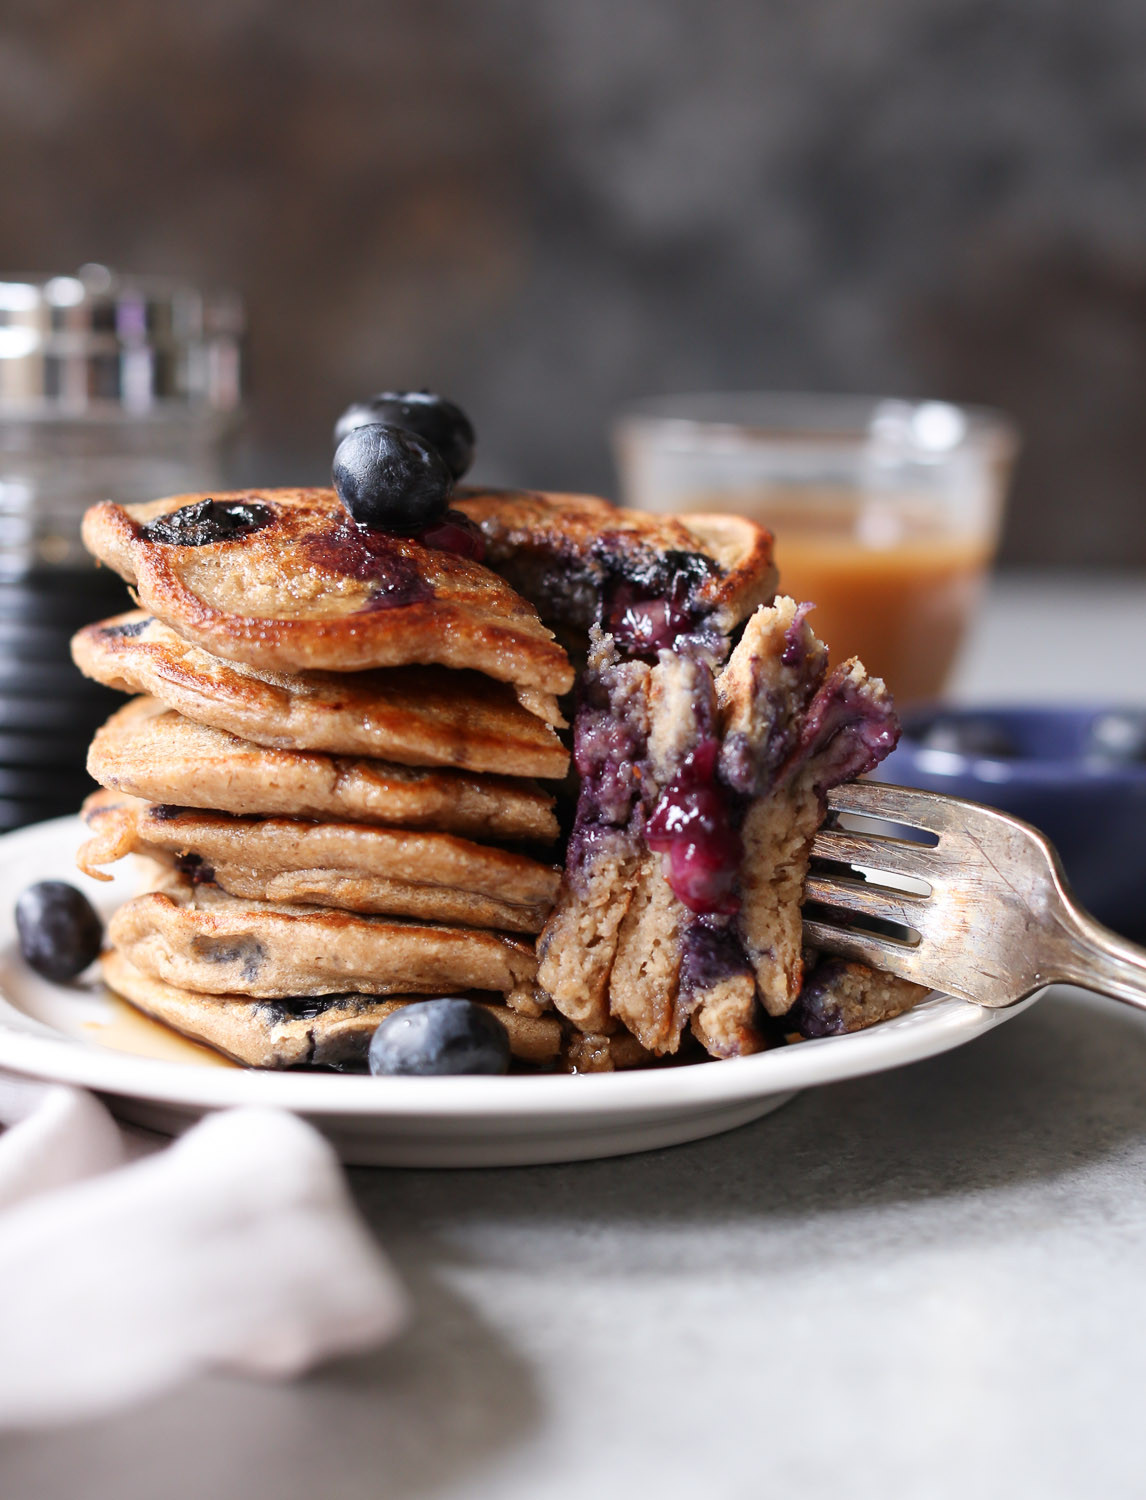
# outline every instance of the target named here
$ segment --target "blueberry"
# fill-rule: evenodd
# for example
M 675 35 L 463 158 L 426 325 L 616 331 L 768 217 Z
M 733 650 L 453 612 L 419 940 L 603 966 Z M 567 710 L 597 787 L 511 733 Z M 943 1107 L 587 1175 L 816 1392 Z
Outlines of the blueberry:
M 664 874 L 675 895 L 695 913 L 733 915 L 740 905 L 733 891 L 744 852 L 731 799 L 715 778 L 718 743 L 711 739 L 703 741 L 686 759 L 680 771 L 663 790 L 645 828 L 648 847 L 665 855 Z
M 342 503 L 357 523 L 369 530 L 414 533 L 439 521 L 446 514 L 452 482 L 450 472 L 434 447 L 415 434 L 394 426 L 375 423 L 353 429 L 340 443 L 334 455 L 332 481 Z
M 471 423 L 459 407 L 439 395 L 424 390 L 403 392 L 389 391 L 379 393 L 367 401 L 353 403 L 343 412 L 334 429 L 334 442 L 337 447 L 350 432 L 365 425 L 382 424 L 398 427 L 416 434 L 435 447 L 456 481 L 469 469 L 473 459 L 475 436 Z
M 209 497 L 159 517 L 140 528 L 140 536 L 149 541 L 175 545 L 198 546 L 242 538 L 271 524 L 275 518 L 274 511 L 266 504 L 256 501 L 218 501 Z
M 437 1076 L 464 1074 L 503 1074 L 509 1069 L 510 1045 L 505 1027 L 487 1008 L 466 999 L 444 998 L 417 1002 L 402 1008 L 382 1022 L 374 1033 L 369 1050 L 369 1065 L 371 1074 Z
M 485 539 L 480 529 L 463 514 L 455 510 L 449 510 L 443 519 L 422 531 L 418 538 L 422 545 L 451 552 L 481 563 L 486 554 Z
M 671 649 L 679 636 L 689 630 L 693 623 L 691 614 L 668 599 L 658 599 L 626 602 L 620 598 L 606 618 L 606 627 L 624 651 L 630 655 L 653 656 L 661 649 Z
M 48 880 L 31 885 L 23 891 L 16 903 L 15 917 L 20 949 L 25 961 L 39 974 L 57 983 L 69 981 L 84 971 L 99 955 L 103 937 L 103 924 L 89 901 L 78 889 L 62 881 Z

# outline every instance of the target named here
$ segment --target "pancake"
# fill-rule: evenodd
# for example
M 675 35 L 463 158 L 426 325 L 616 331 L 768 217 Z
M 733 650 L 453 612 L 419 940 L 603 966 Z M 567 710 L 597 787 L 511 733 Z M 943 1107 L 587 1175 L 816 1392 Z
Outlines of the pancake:
M 796 1033 L 808 1039 L 862 1030 L 910 1010 L 930 993 L 927 988 L 856 962 L 813 956 L 798 999 L 786 1019 Z
M 688 1027 L 712 1057 L 729 1057 L 758 1051 L 770 1041 L 765 1015 L 784 1016 L 800 995 L 804 966 L 802 904 L 813 835 L 824 818 L 824 791 L 871 769 L 893 747 L 898 730 L 886 688 L 852 659 L 828 672 L 827 652 L 806 623 L 807 608 L 784 596 L 754 612 L 725 666 L 715 666 L 710 655 L 662 650 L 654 667 L 618 658 L 613 641 L 594 630 L 575 733 L 581 792 L 556 905 L 538 941 L 538 983 L 562 1013 L 587 1032 L 612 1034 L 622 1025 L 655 1055 L 676 1053 Z M 662 854 L 648 845 L 659 818 L 661 834 L 675 825 L 679 842 Z M 671 883 L 671 850 L 701 881 Z
M 582 675 L 575 733 L 575 759 L 581 779 L 576 817 L 566 852 L 565 871 L 557 901 L 538 943 L 539 982 L 558 1010 L 583 1031 L 604 1034 L 615 1028 L 610 1016 L 608 989 L 621 924 L 631 902 L 643 851 L 639 820 L 643 793 L 649 786 L 645 765 L 649 732 L 651 668 L 645 661 L 619 661 L 612 639 L 593 626 L 586 668 Z
M 474 672 L 456 672 L 440 667 L 407 667 L 375 672 L 287 674 L 257 671 L 215 658 L 144 612 L 134 611 L 84 628 L 72 640 L 73 659 L 84 674 L 120 691 L 150 694 L 190 719 L 268 747 L 386 758 L 408 765 L 460 767 L 470 771 L 561 778 L 569 758 L 553 729 L 518 703 L 512 688 Z
M 457 771 L 417 769 L 375 759 L 341 757 L 258 746 L 224 731 L 197 724 L 153 698 L 143 697 L 123 706 L 97 731 L 88 754 L 88 773 L 105 787 L 150 801 L 241 814 L 258 814 L 394 825 L 409 829 L 428 829 L 493 840 L 551 842 L 558 835 L 552 797 L 530 782 L 494 775 L 472 775 Z
M 753 617 L 718 683 L 723 732 L 724 779 L 748 800 L 742 826 L 744 854 L 738 885 L 741 906 L 735 922 L 741 948 L 755 971 L 760 1000 L 768 1014 L 778 1017 L 790 1010 L 802 988 L 804 964 L 802 906 L 813 837 L 825 817 L 825 791 L 871 770 L 894 747 L 899 730 L 887 688 L 853 657 L 828 671 L 828 652 L 806 623 L 806 610 L 787 597 Z
M 524 856 L 441 833 L 408 831 L 339 822 L 311 822 L 279 818 L 242 817 L 156 805 L 104 789 L 88 798 L 81 814 L 92 835 L 77 853 L 78 868 L 97 878 L 110 879 L 99 867 L 135 853 L 175 862 L 196 880 L 212 880 L 232 895 L 274 902 L 318 904 L 366 913 L 387 914 L 519 932 L 539 932 L 551 906 L 561 871 Z
M 481 563 L 407 537 L 360 528 L 328 489 L 276 489 L 214 495 L 180 495 L 128 507 L 105 501 L 88 510 L 82 527 L 86 548 L 134 587 L 142 604 L 188 640 L 215 655 L 269 672 L 350 671 L 428 664 L 479 671 L 496 679 L 559 695 L 572 687 L 573 673 L 564 652 L 529 603 Z
M 671 598 L 693 627 L 727 634 L 759 605 L 773 599 L 777 582 L 770 533 L 743 517 L 716 515 L 663 516 L 618 508 L 596 497 L 533 492 L 458 490 L 453 504 L 480 528 L 487 541 L 487 562 L 537 607 L 545 623 L 586 631 L 595 621 L 609 626 L 609 615 L 616 606 L 621 614 L 631 601 Z
M 536 965 L 532 943 L 492 932 L 355 914 L 317 907 L 235 898 L 209 883 L 195 884 L 186 876 L 171 874 L 156 889 L 127 901 L 109 920 L 108 939 L 137 970 L 176 986 L 210 994 L 233 993 L 264 1000 L 352 992 L 376 995 L 449 994 L 474 989 L 505 994 L 508 1002 L 528 1014 L 538 1012 L 533 985 Z
M 310 1065 L 352 1065 L 365 1063 L 371 1037 L 382 1020 L 421 996 L 384 999 L 360 994 L 333 995 L 309 1000 L 253 1000 L 239 995 L 210 995 L 176 987 L 142 973 L 114 949 L 101 956 L 102 977 L 109 988 L 148 1015 L 250 1067 L 280 1069 Z M 512 1056 L 522 1061 L 541 1065 L 556 1060 L 561 1048 L 562 1028 L 555 1016 L 530 1017 L 480 996 L 472 996 L 500 1020 L 508 1032 Z
M 563 1057 L 566 1070 L 573 1073 L 593 1073 L 619 1071 L 650 1066 L 660 1061 L 632 1036 L 622 1031 L 609 1034 L 600 1034 L 570 1031 L 567 1037 Z

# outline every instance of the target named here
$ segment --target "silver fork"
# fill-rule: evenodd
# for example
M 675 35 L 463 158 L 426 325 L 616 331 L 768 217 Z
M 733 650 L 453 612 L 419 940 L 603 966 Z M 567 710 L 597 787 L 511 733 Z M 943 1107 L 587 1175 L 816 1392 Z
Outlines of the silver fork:
M 936 837 L 933 846 L 883 834 L 826 826 L 814 837 L 813 857 L 862 866 L 873 873 L 866 877 L 813 870 L 806 883 L 806 899 L 832 911 L 804 918 L 805 939 L 816 948 L 875 967 L 990 1008 L 1010 1006 L 1051 983 L 1070 983 L 1146 1008 L 1146 951 L 1111 932 L 1085 913 L 1072 898 L 1053 846 L 1035 828 L 999 811 L 935 793 L 866 782 L 843 785 L 827 795 L 830 812 L 891 821 Z M 929 891 L 904 890 L 881 883 L 881 874 L 927 885 Z M 864 921 L 905 929 L 895 935 L 862 929 Z

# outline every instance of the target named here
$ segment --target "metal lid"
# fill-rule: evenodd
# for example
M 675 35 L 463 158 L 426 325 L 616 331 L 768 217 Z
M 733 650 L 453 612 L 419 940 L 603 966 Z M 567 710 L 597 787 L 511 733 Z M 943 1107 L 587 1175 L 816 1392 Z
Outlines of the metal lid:
M 112 408 L 141 414 L 169 409 L 172 404 L 197 405 L 212 411 L 231 411 L 241 399 L 241 342 L 245 324 L 242 302 L 234 292 L 205 292 L 188 284 L 159 277 L 120 275 L 101 265 L 88 264 L 73 275 L 0 276 L 0 411 L 34 416 L 97 415 Z

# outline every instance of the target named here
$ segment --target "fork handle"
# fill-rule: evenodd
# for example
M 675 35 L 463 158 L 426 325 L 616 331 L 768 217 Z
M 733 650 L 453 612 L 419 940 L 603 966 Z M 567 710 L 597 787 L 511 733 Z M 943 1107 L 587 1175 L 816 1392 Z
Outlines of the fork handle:
M 1061 980 L 1123 1001 L 1146 1010 L 1146 950 L 1112 932 L 1072 904 L 1067 909 L 1066 939 L 1060 951 Z

